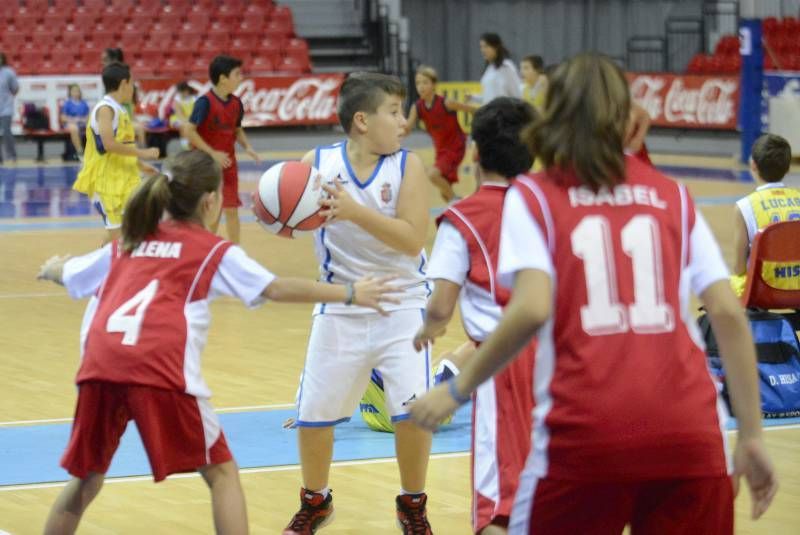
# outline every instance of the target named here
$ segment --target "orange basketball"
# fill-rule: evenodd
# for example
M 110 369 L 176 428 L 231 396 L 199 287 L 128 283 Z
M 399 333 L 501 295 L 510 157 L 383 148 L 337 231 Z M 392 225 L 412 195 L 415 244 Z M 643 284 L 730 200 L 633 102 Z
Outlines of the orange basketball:
M 289 161 L 276 164 L 267 170 L 259 180 L 258 188 L 252 195 L 254 213 L 262 227 L 274 234 L 292 239 L 298 233 L 313 231 L 318 228 L 325 222 L 325 218 L 319 215 L 319 201 L 324 192 L 321 187 L 320 174 L 313 166 L 297 161 Z

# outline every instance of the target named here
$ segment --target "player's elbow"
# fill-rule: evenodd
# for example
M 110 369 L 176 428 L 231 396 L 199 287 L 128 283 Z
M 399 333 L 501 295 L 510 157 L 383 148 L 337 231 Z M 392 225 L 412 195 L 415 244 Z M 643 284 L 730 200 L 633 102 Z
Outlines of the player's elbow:
M 441 301 L 431 299 L 426 308 L 426 318 L 433 323 L 448 322 L 453 314 L 454 306 L 448 303 Z
M 425 237 L 419 237 L 408 235 L 399 246 L 398 250 L 405 255 L 415 257 L 421 254 L 424 247 Z

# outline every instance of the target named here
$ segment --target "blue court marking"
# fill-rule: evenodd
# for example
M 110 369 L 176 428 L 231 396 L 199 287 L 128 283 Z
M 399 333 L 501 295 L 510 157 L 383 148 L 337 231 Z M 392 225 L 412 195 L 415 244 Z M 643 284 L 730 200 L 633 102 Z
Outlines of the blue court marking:
M 0 428 L 0 486 L 65 481 L 70 477 L 59 465 L 60 458 L 68 442 L 71 424 L 48 424 Z M 240 467 L 247 468 L 292 465 L 299 464 L 296 441 L 296 430 L 282 429 L 282 423 L 286 418 L 296 416 L 295 410 L 275 410 L 220 414 L 221 425 L 233 454 Z M 370 431 L 357 410 L 351 421 L 336 427 L 333 460 L 338 461 L 394 457 L 394 434 Z M 129 424 L 107 475 L 113 477 L 149 475 L 151 471 L 135 425 Z M 443 428 L 434 435 L 432 453 L 447 453 L 469 451 L 470 445 L 471 406 L 464 406 L 457 412 L 452 423 Z

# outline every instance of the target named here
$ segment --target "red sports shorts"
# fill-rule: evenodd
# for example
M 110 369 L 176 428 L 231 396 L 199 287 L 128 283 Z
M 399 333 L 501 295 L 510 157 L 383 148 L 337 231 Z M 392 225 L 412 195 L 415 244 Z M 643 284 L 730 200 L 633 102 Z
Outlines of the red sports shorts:
M 439 170 L 441 174 L 449 183 L 453 184 L 458 182 L 458 170 L 465 153 L 465 146 L 463 146 L 452 149 L 437 151 L 436 154 L 435 167 Z
M 631 534 L 688 535 L 732 535 L 734 514 L 732 482 L 729 476 L 636 482 L 582 482 L 545 479 L 534 480 L 534 488 L 521 489 L 510 524 L 520 533 L 603 535 L 619 535 L 627 523 L 631 525 Z M 533 500 L 524 500 L 524 494 L 529 495 L 533 489 Z
M 135 422 L 149 459 L 155 482 L 161 481 L 171 474 L 194 471 L 206 465 L 224 463 L 232 459 L 217 417 L 208 401 L 184 393 L 137 385 L 127 385 L 96 381 L 87 381 L 79 385 L 78 401 L 70 439 L 60 463 L 72 476 L 83 479 L 91 472 L 105 474 L 130 419 Z
M 239 197 L 238 178 L 238 164 L 233 154 L 229 154 L 231 161 L 231 165 L 228 167 L 223 169 L 223 199 L 222 208 L 235 208 L 243 205 Z

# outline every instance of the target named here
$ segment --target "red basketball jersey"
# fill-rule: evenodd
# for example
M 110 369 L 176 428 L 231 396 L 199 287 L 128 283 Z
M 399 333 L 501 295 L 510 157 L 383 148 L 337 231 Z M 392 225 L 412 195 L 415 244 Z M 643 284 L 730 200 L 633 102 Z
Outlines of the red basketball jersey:
M 92 380 L 143 385 L 184 392 L 203 397 L 211 395 L 200 373 L 200 357 L 205 344 L 210 319 L 208 295 L 212 279 L 223 256 L 231 244 L 195 224 L 169 221 L 160 224 L 158 230 L 131 253 L 121 253 L 116 242 L 112 246 L 111 265 L 108 275 L 90 305 L 83 323 L 89 327 L 84 342 L 83 358 L 77 377 L 77 383 Z
M 419 99 L 416 103 L 417 115 L 425 123 L 426 129 L 432 139 L 437 152 L 444 150 L 456 152 L 463 151 L 465 144 L 465 136 L 458 122 L 456 112 L 448 110 L 445 105 L 445 98 L 435 94 L 431 107 L 427 107 L 423 99 Z
M 207 102 L 207 112 L 204 118 L 197 126 L 197 131 L 206 143 L 213 148 L 231 154 L 235 153 L 236 132 L 241 123 L 243 112 L 243 106 L 241 100 L 231 93 L 227 100 L 223 100 L 212 91 L 208 91 L 205 95 L 201 96 L 195 104 L 196 108 L 200 104 L 200 109 L 204 109 L 205 103 L 199 102 L 204 98 Z
M 708 371 L 704 352 L 692 338 L 693 320 L 688 312 L 690 236 L 695 223 L 695 208 L 685 188 L 633 157 L 626 157 L 627 178 L 624 184 L 595 193 L 580 185 L 573 175 L 552 170 L 520 178 L 515 186 L 542 232 L 552 260 L 555 287 L 553 318 L 539 331 L 539 348 L 536 356 L 533 464 L 529 464 L 536 475 L 566 480 L 631 480 L 724 475 L 727 468 L 715 385 Z
M 452 224 L 459 232 L 467 244 L 470 265 L 467 277 L 469 281 L 490 293 L 493 300 L 502 305 L 508 301 L 509 293 L 507 289 L 496 284 L 495 276 L 497 268 L 499 250 L 500 230 L 499 216 L 502 212 L 505 195 L 508 189 L 508 185 L 482 184 L 476 192 L 447 208 L 437 219 L 437 225 L 444 219 Z

